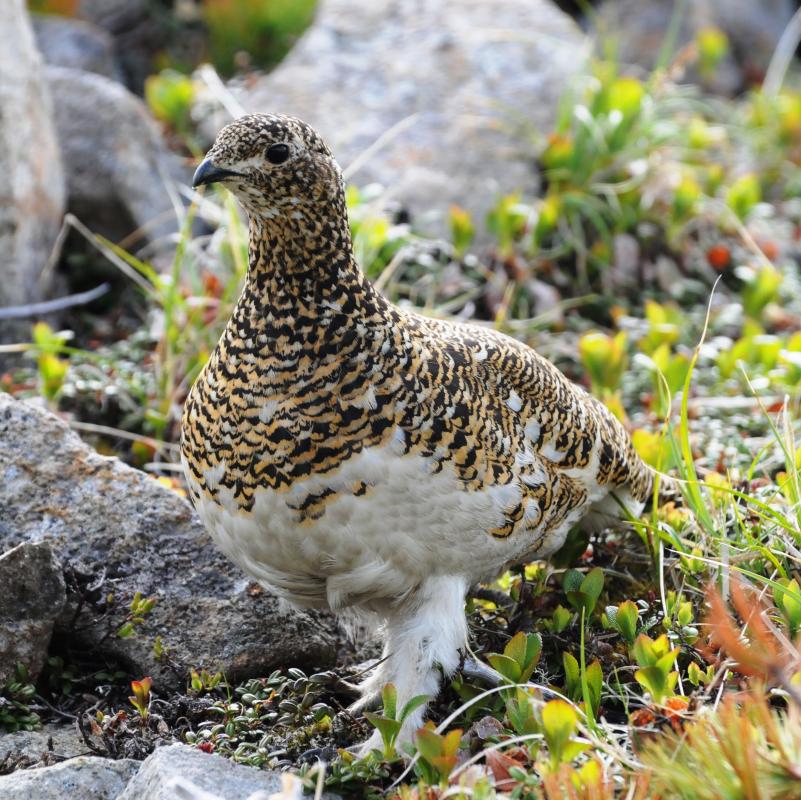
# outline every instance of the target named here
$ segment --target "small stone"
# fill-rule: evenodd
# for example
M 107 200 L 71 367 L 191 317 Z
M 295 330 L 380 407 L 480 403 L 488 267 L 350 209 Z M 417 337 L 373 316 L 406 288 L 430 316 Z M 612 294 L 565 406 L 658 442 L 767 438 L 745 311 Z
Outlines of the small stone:
M 65 583 L 61 567 L 47 543 L 25 543 L 19 545 L 0 556 L 0 584 L 3 588 L 0 598 L 0 688 L 14 680 L 17 665 L 22 664 L 27 671 L 31 682 L 35 682 L 44 664 L 54 625 L 66 602 Z
M 503 726 L 497 719 L 491 716 L 485 716 L 474 723 L 470 730 L 478 738 L 482 740 L 486 740 L 492 737 L 501 736 L 505 733 Z
M 175 744 L 159 748 L 143 762 L 140 770 L 117 800 L 174 800 L 178 797 L 205 799 L 210 795 L 221 800 L 245 800 L 260 791 L 268 796 L 282 791 L 285 787 L 282 773 L 264 771 L 237 764 L 220 756 L 204 753 L 197 749 L 183 744 Z M 337 796 L 325 792 L 322 797 L 332 800 Z
M 139 762 L 129 759 L 113 760 L 94 757 L 78 757 L 47 767 L 18 771 L 0 777 L 0 799 L 5 800 L 99 800 L 116 800 L 138 768 Z
M 20 731 L 8 734 L 0 735 L 0 763 L 7 759 L 22 760 L 26 766 L 45 766 L 87 753 L 87 746 L 76 725 L 70 725 L 47 723 L 41 729 L 34 731 Z

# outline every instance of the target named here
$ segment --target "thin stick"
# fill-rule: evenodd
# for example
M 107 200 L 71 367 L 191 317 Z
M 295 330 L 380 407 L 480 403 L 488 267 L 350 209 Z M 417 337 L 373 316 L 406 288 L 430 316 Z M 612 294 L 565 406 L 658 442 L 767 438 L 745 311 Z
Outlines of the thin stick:
M 214 96 L 233 119 L 236 119 L 245 115 L 246 111 L 236 98 L 226 87 L 216 71 L 211 65 L 203 65 L 199 70 L 200 77 L 211 91 Z
M 343 176 L 347 181 L 368 162 L 372 156 L 417 121 L 419 114 L 415 112 L 396 123 L 382 134 L 368 147 L 351 162 L 343 171 Z
M 71 420 L 68 425 L 75 430 L 110 436 L 136 442 L 140 442 L 156 449 L 164 449 L 177 453 L 179 449 L 177 445 L 166 442 L 142 435 L 133 433 L 108 426 Z
M 70 224 L 66 214 L 65 215 L 50 254 L 37 280 L 37 284 L 41 290 L 46 288 L 48 282 L 51 274 L 60 259 L 65 241 L 70 228 Z
M 24 305 L 13 306 L 0 308 L 0 320 L 17 319 L 49 314 L 72 307 L 87 304 L 107 293 L 111 287 L 108 281 L 90 290 L 46 301 Z
M 763 91 L 768 96 L 775 96 L 780 90 L 801 38 L 801 9 L 798 9 L 793 16 L 782 34 L 770 61 L 763 84 Z
M 401 247 L 389 263 L 374 282 L 374 287 L 377 291 L 382 292 L 397 271 L 405 261 L 408 254 L 407 248 Z

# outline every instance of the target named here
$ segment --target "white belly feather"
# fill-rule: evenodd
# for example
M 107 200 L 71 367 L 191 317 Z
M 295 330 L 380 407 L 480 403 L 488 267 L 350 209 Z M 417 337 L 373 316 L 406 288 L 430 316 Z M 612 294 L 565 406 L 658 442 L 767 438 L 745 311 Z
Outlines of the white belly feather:
M 442 470 L 432 475 L 432 459 L 402 452 L 397 443 L 365 449 L 329 475 L 314 475 L 281 492 L 266 488 L 257 490 L 251 512 L 239 509 L 230 491 L 218 483 L 225 471 L 218 466 L 204 477 L 210 484 L 219 486 L 216 501 L 201 493 L 196 505 L 199 514 L 217 545 L 225 554 L 267 588 L 297 604 L 338 609 L 356 603 L 376 610 L 402 598 L 429 575 L 462 575 L 470 582 L 490 578 L 528 552 L 541 536 L 537 531 L 517 532 L 507 539 L 494 539 L 488 532 L 502 525 L 505 511 L 519 503 L 522 488 L 516 483 L 467 492 L 461 489 L 454 469 L 446 463 Z M 323 517 L 299 525 L 295 505 L 329 487 L 341 493 L 327 500 Z M 561 546 L 568 525 L 551 535 L 542 556 Z M 372 487 L 365 495 L 355 497 L 349 489 L 362 480 Z M 186 470 L 189 483 L 194 483 L 190 472 Z

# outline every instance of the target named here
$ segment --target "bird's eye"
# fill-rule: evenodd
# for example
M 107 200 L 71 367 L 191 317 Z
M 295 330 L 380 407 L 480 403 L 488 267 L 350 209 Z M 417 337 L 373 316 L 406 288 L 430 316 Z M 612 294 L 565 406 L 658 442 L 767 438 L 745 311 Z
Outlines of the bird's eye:
M 290 153 L 289 145 L 282 143 L 276 144 L 269 147 L 266 152 L 267 158 L 272 164 L 280 164 L 286 161 Z

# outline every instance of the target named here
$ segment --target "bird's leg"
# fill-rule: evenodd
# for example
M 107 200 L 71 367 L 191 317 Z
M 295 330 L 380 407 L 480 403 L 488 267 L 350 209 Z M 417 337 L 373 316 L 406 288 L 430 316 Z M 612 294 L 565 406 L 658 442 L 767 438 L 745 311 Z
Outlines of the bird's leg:
M 358 714 L 365 710 L 374 708 L 380 705 L 380 699 L 381 691 L 384 685 L 392 682 L 392 677 L 388 675 L 389 665 L 389 642 L 385 639 L 382 657 L 375 666 L 367 677 L 356 687 L 359 698 L 347 708 L 350 714 Z
M 391 682 L 397 690 L 397 714 L 414 696 L 425 695 L 432 701 L 440 690 L 440 671 L 447 677 L 455 672 L 460 662 L 460 650 L 465 647 L 467 635 L 464 601 L 467 585 L 463 578 L 451 576 L 428 577 L 412 596 L 388 615 L 385 626 L 386 636 L 385 659 L 370 680 L 369 690 L 380 692 L 384 685 Z M 410 713 L 403 722 L 397 741 L 401 745 L 412 740 L 415 731 L 422 726 L 427 702 Z M 360 750 L 363 755 L 382 746 L 380 734 L 376 731 Z

